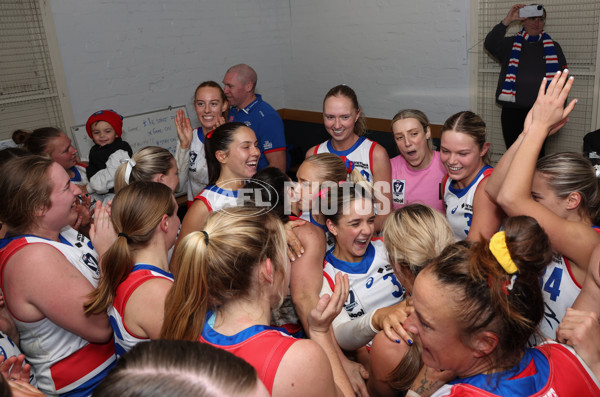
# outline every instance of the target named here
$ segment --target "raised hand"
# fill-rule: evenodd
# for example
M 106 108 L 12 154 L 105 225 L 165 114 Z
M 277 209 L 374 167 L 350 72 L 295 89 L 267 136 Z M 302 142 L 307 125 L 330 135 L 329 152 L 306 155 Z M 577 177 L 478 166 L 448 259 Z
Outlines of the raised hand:
M 190 147 L 193 136 L 193 130 L 191 126 L 190 119 L 186 117 L 184 111 L 181 109 L 176 112 L 175 125 L 177 130 L 178 138 L 180 142 L 180 148 L 186 149 Z
M 528 117 L 531 120 L 526 120 L 527 132 L 533 127 L 539 128 L 549 135 L 557 131 L 566 124 L 569 116 L 578 100 L 574 99 L 565 107 L 565 103 L 574 81 L 573 77 L 568 77 L 569 73 L 567 68 L 561 73 L 559 70 L 548 86 L 546 77 L 542 80 L 536 101 Z
M 334 318 L 340 313 L 347 298 L 349 290 L 349 283 L 348 276 L 338 272 L 335 278 L 335 288 L 332 296 L 325 294 L 320 298 L 315 308 L 309 314 L 308 320 L 311 336 L 314 332 L 329 333 L 329 328 Z
M 100 257 L 104 254 L 117 238 L 117 235 L 114 229 L 110 216 L 111 202 L 105 206 L 99 201 L 98 201 L 95 208 L 94 218 L 94 222 L 90 229 L 90 238 L 95 249 L 98 253 Z
M 523 20 L 527 18 L 521 18 L 519 15 L 519 10 L 524 7 L 525 7 L 525 4 L 516 4 L 512 6 L 507 15 L 502 21 L 505 26 L 507 26 L 511 23 L 516 20 Z

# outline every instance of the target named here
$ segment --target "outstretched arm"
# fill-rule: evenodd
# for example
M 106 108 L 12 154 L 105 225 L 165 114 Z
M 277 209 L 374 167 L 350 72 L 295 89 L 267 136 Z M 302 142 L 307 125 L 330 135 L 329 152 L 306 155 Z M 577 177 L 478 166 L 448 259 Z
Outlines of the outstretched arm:
M 531 188 L 538 155 L 547 136 L 558 128 L 564 125 L 575 105 L 576 100 L 571 101 L 566 107 L 565 102 L 574 80 L 568 77 L 568 69 L 564 73 L 558 72 L 546 90 L 546 77 L 542 81 L 537 99 L 531 111 L 531 123 L 523 138 L 522 142 L 515 154 L 497 198 L 497 202 L 509 216 L 522 215 L 533 216 L 544 229 L 548 235 L 554 250 L 569 258 L 581 270 L 586 269 L 593 249 L 600 241 L 600 235 L 586 223 L 568 220 L 539 203 L 535 201 L 531 194 Z

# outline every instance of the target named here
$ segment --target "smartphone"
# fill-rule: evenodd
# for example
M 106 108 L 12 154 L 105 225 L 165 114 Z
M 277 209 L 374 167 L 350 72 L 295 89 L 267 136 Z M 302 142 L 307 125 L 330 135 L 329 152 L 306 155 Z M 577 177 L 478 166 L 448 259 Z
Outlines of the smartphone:
M 519 9 L 519 17 L 523 18 L 534 17 L 538 17 L 543 16 L 543 12 L 544 10 L 543 5 L 539 4 L 537 5 L 533 4 L 535 5 L 529 5 Z

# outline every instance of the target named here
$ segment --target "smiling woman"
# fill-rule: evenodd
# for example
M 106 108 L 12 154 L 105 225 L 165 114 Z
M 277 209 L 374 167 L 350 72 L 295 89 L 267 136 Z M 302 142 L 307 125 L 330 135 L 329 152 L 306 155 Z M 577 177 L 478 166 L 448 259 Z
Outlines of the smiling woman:
M 311 148 L 307 152 L 306 157 L 321 153 L 332 153 L 340 157 L 345 161 L 350 160 L 366 180 L 374 185 L 377 190 L 376 199 L 379 206 L 375 225 L 377 231 L 381 230 L 384 221 L 391 209 L 391 195 L 390 191 L 391 169 L 389 158 L 386 150 L 380 145 L 364 137 L 366 130 L 365 119 L 358 102 L 357 96 L 353 89 L 345 85 L 339 85 L 329 90 L 325 97 L 323 104 L 323 117 L 325 128 L 330 135 L 331 139 Z
M 201 126 L 192 130 L 190 121 L 181 109 L 176 114 L 175 123 L 177 130 L 179 143 L 177 147 L 176 158 L 182 184 L 187 184 L 187 193 L 189 205 L 193 202 L 195 196 L 201 192 L 208 183 L 208 177 L 204 147 L 207 134 L 225 122 L 225 113 L 229 107 L 225 94 L 219 84 L 213 81 L 205 81 L 196 88 L 194 99 L 194 109 Z
M 551 341 L 532 349 L 526 348 L 529 339 L 537 330 L 537 325 L 544 315 L 544 302 L 539 279 L 552 255 L 549 238 L 532 217 L 520 216 L 507 219 L 503 232 L 496 233 L 491 240 L 475 243 L 459 242 L 449 246 L 416 277 L 413 291 L 414 311 L 404 323 L 406 329 L 420 338 L 423 349 L 423 361 L 426 366 L 453 373 L 458 377 L 439 390 L 433 396 L 495 395 L 500 396 L 535 396 L 558 395 L 562 396 L 599 395 L 598 383 L 572 350 Z
M 20 346 L 36 374 L 40 390 L 49 395 L 68 393 L 88 395 L 104 376 L 115 360 L 109 322 L 106 312 L 86 316 L 82 308 L 85 298 L 98 283 L 98 255 L 89 240 L 68 226 L 77 218 L 76 198 L 82 191 L 71 182 L 63 167 L 52 160 L 36 156 L 27 156 L 8 160 L 0 170 L 0 218 L 8 227 L 7 237 L 0 242 L 0 285 L 8 310 L 21 335 Z M 101 239 L 102 235 L 96 235 L 94 246 Z M 83 359 L 86 366 L 78 365 Z
M 442 162 L 448 173 L 442 183 L 442 193 L 447 217 L 457 240 L 466 239 L 477 240 L 482 236 L 488 238 L 499 229 L 502 213 L 498 206 L 491 200 L 485 191 L 486 178 L 491 175 L 493 169 L 489 165 L 489 144 L 486 140 L 486 126 L 484 121 L 477 115 L 469 111 L 465 111 L 454 114 L 446 121 L 442 128 L 440 156 Z M 472 225 L 476 229 L 471 233 Z
M 209 185 L 199 194 L 194 198 L 194 202 L 187 212 L 183 221 L 178 241 L 191 232 L 201 230 L 205 223 L 209 213 L 224 208 L 238 205 L 237 191 L 244 186 L 246 180 L 250 179 L 256 172 L 260 153 L 256 136 L 252 130 L 242 123 L 233 122 L 221 125 L 211 133 L 207 135 L 205 150 L 208 167 Z
M 393 305 L 404 305 L 404 288 L 397 280 L 388 259 L 387 252 L 381 239 L 373 237 L 375 231 L 373 202 L 367 191 L 351 183 L 343 183 L 336 189 L 329 189 L 327 196 L 329 212 L 325 214 L 327 228 L 334 237 L 335 247 L 326 254 L 324 264 L 324 276 L 327 281 L 324 285 L 324 293 L 334 289 L 334 281 L 336 273 L 348 274 L 350 284 L 350 294 L 343 311 L 338 315 L 333 324 L 334 332 L 340 347 L 346 350 L 354 350 L 364 347 L 383 326 L 383 320 L 387 312 L 387 308 Z

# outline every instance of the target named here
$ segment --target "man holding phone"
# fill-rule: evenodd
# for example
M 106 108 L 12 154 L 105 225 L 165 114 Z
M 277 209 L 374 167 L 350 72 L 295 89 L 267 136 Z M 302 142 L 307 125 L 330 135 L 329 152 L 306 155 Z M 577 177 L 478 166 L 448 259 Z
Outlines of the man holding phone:
M 489 32 L 485 39 L 484 46 L 487 51 L 501 63 L 501 69 L 496 94 L 496 102 L 502 107 L 501 120 L 504 140 L 507 149 L 512 145 L 522 131 L 524 122 L 527 114 L 535 102 L 541 81 L 546 76 L 550 81 L 558 70 L 562 70 L 567 67 L 566 59 L 558 42 L 554 41 L 544 30 L 547 12 L 541 4 L 535 4 L 527 6 L 523 4 L 515 4 L 509 11 L 506 17 Z M 505 37 L 508 26 L 515 21 L 520 21 L 522 25 L 522 30 L 513 36 Z M 544 156 L 544 148 L 539 155 Z

